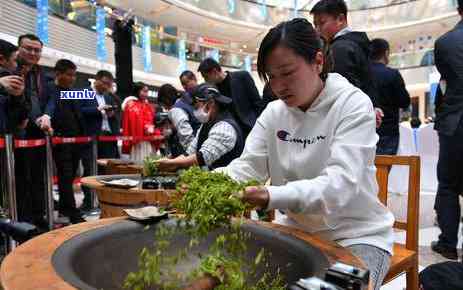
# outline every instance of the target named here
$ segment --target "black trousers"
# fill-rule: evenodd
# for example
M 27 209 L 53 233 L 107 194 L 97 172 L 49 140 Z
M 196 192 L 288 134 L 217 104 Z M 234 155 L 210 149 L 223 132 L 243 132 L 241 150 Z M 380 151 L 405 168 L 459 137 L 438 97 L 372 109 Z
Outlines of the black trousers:
M 390 136 L 380 136 L 377 145 L 376 154 L 381 155 L 396 155 L 398 150 L 399 144 L 399 135 L 392 135 Z
M 117 142 L 99 142 L 98 145 L 98 158 L 120 158 L 120 157 L 117 146 Z
M 66 216 L 74 216 L 79 215 L 79 211 L 77 210 L 73 187 L 73 182 L 76 175 L 80 157 L 80 152 L 81 144 L 58 144 L 53 149 L 53 156 L 55 161 L 58 179 L 59 201 L 59 212 Z
M 19 148 L 15 150 L 15 169 L 16 185 L 17 203 L 18 217 L 19 221 L 31 222 L 32 223 L 43 218 L 45 214 L 46 186 L 46 152 L 45 147 L 37 147 L 35 148 Z
M 462 192 L 463 186 L 463 171 L 461 167 L 463 163 L 463 124 L 461 121 L 454 134 L 450 136 L 439 134 L 439 158 L 437 166 L 438 188 L 434 208 L 437 214 L 438 223 L 442 233 L 439 235 L 439 244 L 449 248 L 456 248 L 458 241 L 458 229 L 461 216 L 461 212 L 459 200 L 459 196 Z
M 93 158 L 92 157 L 92 145 L 93 144 L 90 143 L 86 144 L 82 144 L 80 153 L 83 169 L 83 177 L 95 175 L 98 173 L 92 173 Z M 89 188 L 84 186 L 81 186 L 82 190 L 84 194 L 84 197 L 83 204 L 87 206 L 91 206 L 91 193 Z

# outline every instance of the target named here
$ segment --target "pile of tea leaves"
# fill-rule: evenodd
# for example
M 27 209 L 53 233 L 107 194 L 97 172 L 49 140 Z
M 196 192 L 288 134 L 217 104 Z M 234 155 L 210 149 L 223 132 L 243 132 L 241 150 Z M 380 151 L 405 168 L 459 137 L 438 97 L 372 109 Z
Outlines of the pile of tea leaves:
M 161 224 L 157 226 L 154 249 L 144 248 L 139 257 L 139 271 L 128 274 L 123 288 L 135 290 L 157 289 L 168 290 L 180 290 L 193 281 L 207 275 L 219 280 L 220 284 L 213 289 L 220 290 L 285 290 L 286 286 L 280 274 L 271 274 L 269 270 L 257 276 L 257 268 L 268 268 L 266 261 L 268 255 L 262 249 L 254 258 L 254 263 L 249 263 L 247 256 L 247 245 L 246 241 L 250 238 L 249 234 L 241 230 L 244 212 L 250 207 L 233 194 L 242 191 L 246 186 L 257 185 L 257 182 L 240 183 L 221 173 L 204 171 L 197 167 L 193 167 L 181 173 L 177 188 L 184 196 L 173 206 L 183 213 L 184 217 L 178 220 L 177 227 L 168 227 Z M 174 270 L 180 261 L 184 264 L 189 255 L 197 250 L 197 246 L 213 231 L 220 228 L 225 228 L 224 233 L 218 234 L 208 253 L 196 253 L 200 260 L 200 266 L 189 273 L 179 273 Z M 191 237 L 188 247 L 178 251 L 177 255 L 173 256 L 165 255 L 168 251 L 171 239 L 182 231 Z M 232 217 L 242 218 L 232 222 Z M 250 281 L 258 281 L 251 285 Z
M 156 176 L 158 173 L 158 163 L 157 165 L 156 161 L 163 157 L 155 155 L 153 155 L 151 156 L 148 156 L 144 158 L 143 163 L 143 176 L 149 177 Z

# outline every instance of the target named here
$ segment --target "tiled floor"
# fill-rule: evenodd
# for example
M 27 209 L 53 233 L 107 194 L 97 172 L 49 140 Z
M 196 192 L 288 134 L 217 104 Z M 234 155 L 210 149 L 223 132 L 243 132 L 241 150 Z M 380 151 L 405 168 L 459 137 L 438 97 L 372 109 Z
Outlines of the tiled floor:
M 431 227 L 420 229 L 419 234 L 419 259 L 420 271 L 424 268 L 432 264 L 443 262 L 448 260 L 440 255 L 434 252 L 430 248 L 430 242 L 437 240 L 440 231 L 438 227 L 434 226 Z M 400 290 L 405 289 L 405 276 L 403 275 L 380 288 L 382 290 Z M 405 243 L 405 234 L 401 232 L 396 233 L 395 241 L 399 243 Z M 460 234 L 459 249 L 459 256 L 461 257 L 462 253 L 461 249 L 462 239 Z

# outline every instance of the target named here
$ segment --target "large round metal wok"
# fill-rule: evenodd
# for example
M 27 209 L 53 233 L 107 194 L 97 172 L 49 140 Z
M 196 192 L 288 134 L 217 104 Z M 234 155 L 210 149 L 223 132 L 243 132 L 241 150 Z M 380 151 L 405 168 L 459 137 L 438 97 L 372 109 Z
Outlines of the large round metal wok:
M 142 248 L 151 246 L 155 243 L 154 232 L 158 224 L 152 224 L 148 230 L 144 224 L 118 218 L 76 225 L 40 236 L 21 246 L 5 259 L 1 269 L 1 281 L 5 290 L 53 289 L 116 290 L 122 289 L 123 282 L 128 273 L 137 270 L 138 257 Z M 248 244 L 248 258 L 251 263 L 262 247 L 270 254 L 268 271 L 275 274 L 278 268 L 289 284 L 301 278 L 315 275 L 323 276 L 326 268 L 336 260 L 342 262 L 361 266 L 360 262 L 346 250 L 336 244 L 324 241 L 299 231 L 267 223 L 249 221 L 242 226 L 243 230 L 250 233 Z M 177 234 L 171 242 L 171 248 L 164 255 L 173 255 L 187 246 L 190 238 L 184 234 Z M 189 271 L 198 265 L 199 260 L 194 250 L 192 258 L 179 263 L 179 271 Z M 198 251 L 206 253 L 218 232 L 214 232 L 198 246 Z M 169 226 L 175 226 L 175 220 L 161 221 Z

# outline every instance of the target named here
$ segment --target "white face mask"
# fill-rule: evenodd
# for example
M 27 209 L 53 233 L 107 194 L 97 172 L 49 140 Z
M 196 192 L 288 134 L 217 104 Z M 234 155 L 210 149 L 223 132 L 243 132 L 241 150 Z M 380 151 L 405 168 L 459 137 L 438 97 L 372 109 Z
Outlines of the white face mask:
M 204 107 L 201 108 L 196 110 L 195 109 L 193 113 L 196 119 L 201 123 L 207 123 L 209 120 L 209 115 L 204 109 Z

